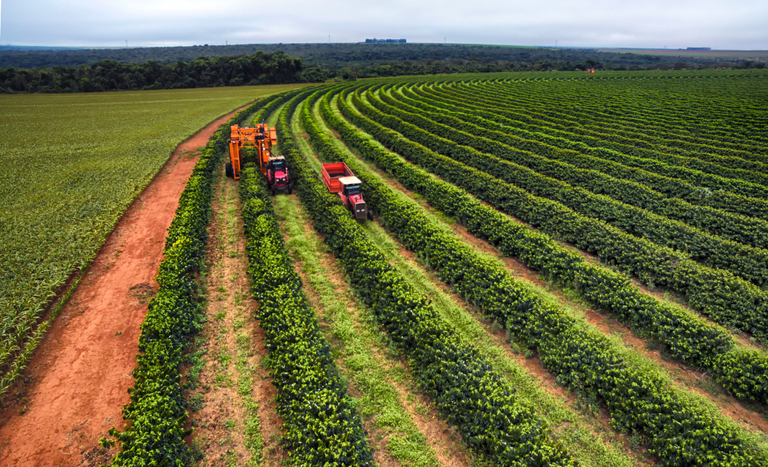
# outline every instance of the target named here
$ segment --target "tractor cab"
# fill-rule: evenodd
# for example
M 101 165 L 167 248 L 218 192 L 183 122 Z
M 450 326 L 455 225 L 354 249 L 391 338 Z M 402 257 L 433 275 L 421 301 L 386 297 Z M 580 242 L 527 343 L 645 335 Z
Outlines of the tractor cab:
M 274 194 L 276 190 L 288 190 L 289 194 L 292 192 L 292 188 L 289 179 L 287 163 L 283 156 L 270 156 L 266 168 L 266 173 L 268 185 L 273 194 Z
M 356 219 L 364 219 L 368 216 L 369 220 L 373 215 L 367 209 L 367 205 L 363 198 L 362 191 L 362 183 L 356 176 L 348 176 L 346 177 L 339 178 L 342 188 L 340 195 L 342 201 L 351 211 Z
M 287 171 L 287 164 L 285 158 L 282 156 L 273 156 L 275 157 L 270 157 L 269 162 L 267 167 L 269 171 L 276 172 L 280 171 L 284 172 Z
M 361 182 L 354 177 L 345 177 L 348 178 L 358 180 L 355 182 L 354 180 L 350 180 L 349 183 L 345 183 L 346 180 L 342 180 L 343 190 L 343 194 L 348 197 L 355 195 L 359 195 L 361 192 Z

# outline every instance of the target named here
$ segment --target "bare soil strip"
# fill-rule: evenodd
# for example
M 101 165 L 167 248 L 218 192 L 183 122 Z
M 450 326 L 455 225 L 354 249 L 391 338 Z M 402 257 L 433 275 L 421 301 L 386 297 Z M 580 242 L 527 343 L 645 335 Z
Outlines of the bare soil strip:
M 262 336 L 257 331 L 258 327 L 252 315 L 258 303 L 250 298 L 245 247 L 237 182 L 225 177 L 222 166 L 218 176 L 213 203 L 214 215 L 210 228 L 204 283 L 207 293 L 206 312 L 207 322 L 190 353 L 191 365 L 187 372 L 187 378 L 195 387 L 187 396 L 192 409 L 191 422 L 195 430 L 192 436 L 193 451 L 200 466 L 237 465 L 257 465 L 263 458 L 264 445 L 267 444 L 267 465 L 278 465 L 284 456 L 277 443 L 282 422 L 277 415 L 274 402 L 275 390 L 261 361 L 267 354 Z
M 24 386 L 0 417 L 0 466 L 72 466 L 80 463 L 97 465 L 109 459 L 95 455 L 97 442 L 113 425 L 123 429 L 122 409 L 129 401 L 128 389 L 133 385 L 132 371 L 136 365 L 140 327 L 146 314 L 147 302 L 157 289 L 154 279 L 158 271 L 167 230 L 175 214 L 179 198 L 197 160 L 197 148 L 203 147 L 216 129 L 237 111 L 220 118 L 180 145 L 157 176 L 127 210 L 99 252 L 85 277 L 51 328 L 25 373 Z

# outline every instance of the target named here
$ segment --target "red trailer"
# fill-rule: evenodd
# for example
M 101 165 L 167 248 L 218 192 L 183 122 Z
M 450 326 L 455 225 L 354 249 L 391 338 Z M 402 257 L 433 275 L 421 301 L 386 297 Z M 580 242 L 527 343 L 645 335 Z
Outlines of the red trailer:
M 367 210 L 367 207 L 362 195 L 361 189 L 362 183 L 344 163 L 331 163 L 322 165 L 322 177 L 325 184 L 331 193 L 336 193 L 341 199 L 344 206 L 348 208 L 356 219 L 366 219 L 373 220 L 373 213 Z

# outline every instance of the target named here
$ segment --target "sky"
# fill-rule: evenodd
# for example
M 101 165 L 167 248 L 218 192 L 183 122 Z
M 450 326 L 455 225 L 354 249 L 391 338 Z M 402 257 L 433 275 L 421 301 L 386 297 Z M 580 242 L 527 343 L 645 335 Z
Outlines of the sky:
M 371 38 L 406 38 L 408 42 L 453 43 L 606 48 L 613 47 L 664 48 L 709 47 L 715 49 L 768 50 L 768 0 L 491 0 L 487 1 L 447 0 L 389 0 L 372 2 L 363 0 L 238 0 L 108 0 L 0 0 L 0 45 L 115 47 L 130 47 L 280 43 L 356 42 Z

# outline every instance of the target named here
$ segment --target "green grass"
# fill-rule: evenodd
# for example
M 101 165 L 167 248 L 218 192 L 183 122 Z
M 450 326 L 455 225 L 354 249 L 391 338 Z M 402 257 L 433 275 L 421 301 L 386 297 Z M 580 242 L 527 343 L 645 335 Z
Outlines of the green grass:
M 0 95 L 0 264 L 0 377 L 0 398 L 20 370 L 38 339 L 29 340 L 39 321 L 41 312 L 71 274 L 87 267 L 122 213 L 160 169 L 176 146 L 183 140 L 218 117 L 259 98 L 296 87 L 291 85 L 203 89 L 49 95 Z
M 263 461 L 264 443 L 261 432 L 261 421 L 259 417 L 259 403 L 253 397 L 253 390 L 256 364 L 249 361 L 254 355 L 254 346 L 250 334 L 250 329 L 245 327 L 245 321 L 250 319 L 250 311 L 243 301 L 244 293 L 235 289 L 233 298 L 234 306 L 234 320 L 231 328 L 226 328 L 226 333 L 235 336 L 235 354 L 228 357 L 226 364 L 235 361 L 235 380 L 231 386 L 237 386 L 237 392 L 240 404 L 243 410 L 242 428 L 238 427 L 236 421 L 229 419 L 225 427 L 229 429 L 242 430 L 244 444 L 249 453 L 249 459 L 242 465 L 251 466 L 259 465 Z M 239 198 L 233 186 L 223 175 L 223 171 L 219 171 L 219 181 L 222 186 L 220 193 L 222 219 L 221 223 L 224 228 L 220 233 L 220 242 L 234 243 L 241 238 L 242 224 L 239 217 L 240 207 Z M 242 271 L 236 270 L 229 279 L 235 287 Z M 233 457 L 227 465 L 237 465 L 237 459 Z M 224 292 L 225 288 L 221 285 L 217 290 Z
M 558 397 L 547 392 L 545 385 L 521 366 L 505 347 L 492 337 L 489 331 L 492 325 L 483 322 L 462 307 L 457 297 L 443 292 L 423 266 L 407 260 L 401 253 L 401 247 L 379 224 L 369 223 L 365 225 L 366 232 L 386 257 L 417 291 L 430 297 L 434 307 L 445 321 L 451 324 L 465 341 L 475 346 L 503 376 L 508 383 L 518 391 L 518 395 L 535 407 L 538 414 L 549 424 L 557 437 L 583 466 L 627 466 L 636 464 L 637 459 L 625 452 L 620 442 L 611 431 L 599 426 L 592 416 L 591 409 L 585 407 L 584 413 L 571 409 Z
M 211 361 L 216 364 L 209 367 L 217 387 L 237 387 L 237 398 L 228 399 L 230 409 L 239 404 L 242 409 L 242 427 L 231 417 L 223 425 L 227 430 L 242 433 L 244 445 L 248 451 L 248 458 L 243 460 L 231 456 L 226 458 L 227 465 L 257 466 L 263 462 L 264 446 L 259 415 L 259 402 L 253 399 L 253 388 L 258 366 L 258 356 L 254 359 L 254 342 L 250 335 L 253 323 L 249 308 L 243 300 L 248 294 L 239 290 L 234 290 L 232 299 L 225 304 L 225 308 L 214 315 L 215 322 L 208 321 L 206 326 L 211 336 L 215 335 L 217 348 L 209 355 L 209 343 L 205 337 L 199 336 L 186 360 L 191 365 L 187 378 L 191 390 L 200 387 L 201 391 L 189 397 L 190 407 L 196 411 L 205 407 L 203 394 L 216 389 L 208 385 L 200 385 L 200 375 L 206 368 L 206 362 Z M 211 239 L 216 243 L 223 244 L 239 233 L 243 229 L 239 217 L 239 199 L 236 186 L 225 178 L 223 170 L 219 170 L 216 178 L 215 196 L 221 203 L 219 223 L 221 227 Z M 230 277 L 226 278 L 224 263 L 216 263 L 203 280 L 204 290 L 212 290 L 208 278 L 215 277 L 229 281 L 234 289 L 243 272 L 235 269 Z M 202 461 L 206 456 L 207 438 L 195 435 L 192 446 L 195 460 Z M 228 311 L 233 312 L 231 326 L 226 322 Z M 219 439 L 220 444 L 231 442 L 232 434 L 227 434 L 227 440 Z M 214 291 L 221 293 L 226 292 L 225 286 L 217 286 Z M 201 420 L 193 416 L 192 425 L 196 426 Z M 228 339 L 229 335 L 234 337 L 234 349 Z M 221 295 L 219 300 L 226 300 L 227 296 Z

